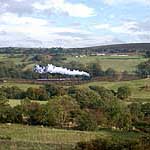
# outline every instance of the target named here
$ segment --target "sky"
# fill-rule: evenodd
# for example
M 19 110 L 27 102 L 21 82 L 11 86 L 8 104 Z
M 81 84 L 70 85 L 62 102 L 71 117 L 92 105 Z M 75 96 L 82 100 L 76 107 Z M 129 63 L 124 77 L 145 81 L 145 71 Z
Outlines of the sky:
M 150 43 L 150 0 L 0 0 L 0 47 L 67 47 L 65 48 L 74 47 L 84 47 L 106 45 L 112 44 L 129 43 Z

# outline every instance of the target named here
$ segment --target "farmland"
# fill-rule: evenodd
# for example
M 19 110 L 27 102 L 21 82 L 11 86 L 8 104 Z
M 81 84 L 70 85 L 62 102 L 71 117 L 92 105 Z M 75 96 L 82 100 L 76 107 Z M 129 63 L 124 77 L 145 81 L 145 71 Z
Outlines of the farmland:
M 147 86 L 145 85 L 150 86 L 150 79 L 142 79 L 140 80 L 125 81 L 113 82 L 94 82 L 82 85 L 83 86 L 87 87 L 88 86 L 92 85 L 103 86 L 110 89 L 117 90 L 118 87 L 121 86 L 129 86 L 131 88 L 132 92 L 131 99 L 129 100 L 132 100 L 136 102 L 137 101 L 142 101 L 140 102 L 145 101 L 150 102 L 150 89 L 145 89 L 143 88 L 142 90 L 142 87 Z
M 138 138 L 144 135 L 145 134 L 142 135 L 138 133 L 132 132 L 125 132 L 123 133 L 118 131 L 104 130 L 99 131 L 95 132 L 91 132 L 73 131 L 72 130 L 68 131 L 69 130 L 52 129 L 45 127 L 38 127 L 22 125 L 13 124 L 11 125 L 4 124 L 0 124 L 0 136 L 7 137 L 11 138 L 11 140 L 6 141 L 0 140 L 0 149 L 3 150 L 7 150 L 11 149 L 18 150 L 22 150 L 22 149 L 26 150 L 30 149 L 35 150 L 52 150 L 64 148 L 63 149 L 69 150 L 74 147 L 74 146 L 77 142 L 84 141 L 88 141 L 92 139 L 98 138 L 98 137 L 106 139 L 113 137 L 113 138 L 117 138 L 121 139 L 121 140 Z
M 100 138 L 105 140 L 114 139 L 118 141 L 135 140 L 144 136 L 148 137 L 149 133 L 149 114 L 150 92 L 150 80 L 149 76 L 141 77 L 136 74 L 137 65 L 149 60 L 142 54 L 135 54 L 124 56 L 116 56 L 108 55 L 104 56 L 82 55 L 60 55 L 62 56 L 46 54 L 32 54 L 31 55 L 27 54 L 0 54 L 1 71 L 0 96 L 0 150 L 56 150 L 68 150 L 72 149 L 80 142 L 85 142 Z M 61 82 L 60 78 L 64 78 L 64 76 L 54 75 L 54 76 L 50 74 L 46 76 L 33 72 L 33 68 L 35 64 L 47 64 L 49 63 L 53 63 L 57 66 L 69 67 L 73 69 L 79 69 L 87 71 L 87 72 L 92 70 L 90 64 L 92 64 L 97 69 L 93 71 L 90 79 L 78 78 L 79 77 L 71 78 L 70 84 L 60 84 L 68 81 Z M 36 83 L 38 78 L 58 78 L 58 83 L 49 81 L 48 84 L 44 82 Z M 123 80 L 116 75 L 122 75 L 125 70 L 128 75 L 133 75 L 134 79 Z M 100 74 L 93 74 L 99 70 Z M 77 85 L 73 80 L 77 78 Z M 122 91 L 119 93 L 119 88 Z M 108 68 L 112 68 L 111 69 L 107 71 Z M 85 65 L 88 68 L 84 68 Z
M 126 101 L 131 102 L 150 102 L 150 89 L 147 89 L 141 88 L 147 85 L 148 86 L 150 86 L 150 79 L 142 79 L 140 80 L 124 81 L 108 82 L 109 81 L 92 82 L 80 85 L 77 85 L 77 87 L 87 87 L 93 85 L 99 86 L 103 86 L 109 89 L 117 90 L 118 87 L 123 86 L 129 86 L 131 88 L 132 92 L 132 94 L 129 100 Z M 7 83 L 0 84 L 0 86 L 9 87 L 16 86 L 23 90 L 25 90 L 30 87 L 37 88 L 43 85 L 31 84 L 22 84 L 12 82 L 10 83 L 5 82 Z M 13 106 L 17 106 L 15 105 L 20 104 L 20 100 L 10 100 L 10 104 Z
M 96 62 L 98 61 L 104 70 L 109 69 L 107 68 L 112 68 L 118 72 L 128 71 L 128 72 L 132 73 L 136 70 L 136 66 L 140 63 L 146 61 L 147 59 L 142 56 L 134 55 L 136 56 L 88 56 L 80 57 L 72 56 L 68 55 L 67 57 L 62 57 L 66 59 L 61 62 L 61 64 L 63 64 L 71 62 L 77 62 L 82 64 L 93 63 L 91 62 Z M 32 70 L 34 65 L 37 63 L 41 63 L 40 62 L 32 60 L 32 58 L 36 55 L 21 55 L 17 54 L 13 55 L 4 54 L 0 54 L 0 62 L 12 62 L 16 64 L 24 64 L 23 70 L 27 70 L 28 69 Z M 51 63 L 51 61 L 49 58 L 48 63 Z
M 82 63 L 84 64 L 93 62 L 98 61 L 101 65 L 103 67 L 101 68 L 105 70 L 109 68 L 113 68 L 115 70 L 119 72 L 127 71 L 131 73 L 133 73 L 135 71 L 136 67 L 139 63 L 148 60 L 141 56 L 85 56 L 81 57 L 83 56 L 75 57 L 75 56 L 73 57 L 67 57 L 67 60 L 64 62 L 69 62 L 73 61 Z

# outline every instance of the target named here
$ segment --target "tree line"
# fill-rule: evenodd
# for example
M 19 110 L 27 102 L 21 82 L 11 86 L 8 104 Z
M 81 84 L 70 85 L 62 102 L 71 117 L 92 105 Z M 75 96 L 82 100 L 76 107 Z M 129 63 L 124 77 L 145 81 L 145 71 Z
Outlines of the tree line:
M 41 87 L 38 89 L 30 88 L 25 91 L 26 97 L 21 100 L 21 104 L 14 107 L 11 107 L 8 102 L 8 98 L 21 98 L 22 94 L 18 95 L 23 91 L 15 87 L 10 88 L 0 89 L 1 93 L 0 100 L 0 123 L 17 123 L 33 125 L 40 125 L 53 127 L 58 128 L 63 128 L 81 130 L 97 130 L 101 127 L 110 128 L 114 127 L 115 129 L 124 130 L 132 130 L 133 126 L 137 127 L 145 132 L 149 132 L 149 128 L 145 128 L 149 123 L 147 119 L 150 115 L 149 111 L 150 105 L 146 104 L 133 103 L 129 105 L 124 105 L 121 101 L 128 99 L 131 93 L 130 89 L 127 87 L 119 87 L 117 91 L 114 91 L 103 87 L 97 86 L 90 86 L 87 88 L 80 87 L 76 87 L 72 86 L 66 89 L 59 87 L 55 85 L 46 85 L 45 87 Z M 32 99 L 39 98 L 44 98 L 43 94 L 46 94 L 46 98 L 48 98 L 48 102 L 45 104 L 41 104 L 35 101 L 31 101 Z M 40 89 L 45 90 L 45 93 L 42 90 L 40 93 Z

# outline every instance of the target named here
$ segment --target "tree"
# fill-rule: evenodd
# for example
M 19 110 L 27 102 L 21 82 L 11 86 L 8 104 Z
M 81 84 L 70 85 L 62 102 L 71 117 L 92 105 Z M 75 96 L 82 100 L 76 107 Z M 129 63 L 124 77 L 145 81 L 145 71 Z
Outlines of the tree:
M 54 84 L 46 84 L 44 87 L 44 88 L 46 91 L 48 95 L 48 97 L 59 96 L 67 94 L 66 93 L 66 92 L 63 87 L 58 86 Z
M 124 106 L 117 101 L 116 100 L 112 100 L 114 101 L 109 101 L 111 102 L 107 103 L 105 110 L 107 115 L 108 121 L 108 126 L 114 126 L 119 128 L 128 129 L 126 130 L 130 129 L 132 123 L 131 119 L 131 115 L 129 111 L 126 106 Z
M 127 99 L 130 95 L 131 97 L 131 89 L 127 86 L 121 86 L 123 87 L 119 87 L 117 93 L 117 97 L 121 99 Z
M 91 76 L 95 77 L 100 76 L 104 76 L 104 71 L 103 71 L 99 62 L 94 62 L 96 63 L 90 63 L 88 66 L 88 72 L 89 72 Z
M 21 106 L 23 111 L 23 114 L 21 114 L 25 117 L 23 118 L 26 118 L 26 122 L 29 124 L 34 125 L 42 124 L 43 115 L 42 114 L 42 108 L 40 104 L 36 102 L 29 102 L 30 101 L 21 104 L 23 105 Z
M 46 106 L 45 113 L 45 123 L 46 123 L 51 126 L 55 126 L 61 128 L 63 128 L 69 126 L 69 123 L 75 124 L 76 113 L 77 113 L 79 109 L 80 109 L 78 104 L 77 103 L 72 97 L 68 96 L 64 95 L 66 96 L 62 96 L 56 97 L 50 100 Z
M 150 58 L 148 61 L 140 63 L 137 67 L 136 74 L 137 72 L 137 75 L 143 78 L 143 77 L 146 78 L 144 77 L 149 77 L 150 75 Z
M 102 102 L 100 97 L 97 93 L 93 91 L 88 88 L 78 88 L 77 90 L 76 88 L 75 94 L 75 98 L 82 109 L 83 108 L 96 108 L 102 105 Z
M 111 90 L 104 88 L 106 87 L 96 86 L 89 86 L 89 88 L 97 92 L 100 96 L 102 100 L 107 101 L 115 99 L 115 92 Z
M 12 112 L 13 112 L 12 109 L 8 103 L 8 100 L 0 100 L 0 122 L 2 123 L 6 123 L 7 122 L 11 123 L 13 119 Z
M 89 131 L 95 130 L 97 127 L 97 123 L 95 118 L 91 114 L 84 111 L 82 111 L 78 114 L 77 121 L 77 128 L 78 130 Z
M 31 87 L 27 89 L 26 93 L 26 97 L 27 97 L 32 100 L 47 100 L 48 99 L 48 95 L 46 90 L 43 88 L 33 88 Z
M 105 75 L 109 77 L 114 77 L 116 73 L 116 71 L 114 69 L 110 68 L 109 68 L 105 71 Z
M 135 122 L 136 122 L 142 119 L 144 114 L 143 115 L 142 109 L 142 105 L 139 103 L 133 103 L 128 106 L 128 107 L 130 111 L 132 117 L 132 121 Z
M 150 51 L 146 51 L 145 56 L 146 58 L 150 58 Z

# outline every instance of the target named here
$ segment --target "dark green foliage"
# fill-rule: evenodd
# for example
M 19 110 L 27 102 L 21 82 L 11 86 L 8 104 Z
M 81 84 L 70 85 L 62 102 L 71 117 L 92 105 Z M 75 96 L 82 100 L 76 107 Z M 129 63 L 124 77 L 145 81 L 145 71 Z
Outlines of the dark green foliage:
M 77 150 L 149 150 L 150 142 L 149 143 L 150 137 L 142 137 L 144 138 L 133 140 L 123 140 L 119 141 L 118 139 L 118 141 L 113 139 L 99 139 L 93 140 L 89 142 L 81 142 L 77 144 L 76 149 Z
M 100 97 L 97 93 L 93 91 L 88 88 L 79 88 L 75 90 L 75 98 L 76 100 L 79 104 L 81 108 L 96 108 L 102 105 L 102 102 Z
M 121 99 L 127 99 L 130 95 L 131 97 L 131 91 L 129 87 L 127 86 L 121 86 L 123 87 L 119 87 L 117 93 L 117 97 Z
M 145 56 L 146 58 L 150 58 L 150 50 L 145 52 Z
M 11 123 L 13 119 L 14 116 L 12 114 L 13 110 L 8 103 L 8 101 L 6 100 L 0 100 L 0 122 L 3 123 Z
M 25 103 L 21 106 L 23 111 L 24 120 L 22 120 L 28 124 L 35 125 L 43 124 L 42 123 L 43 116 L 42 113 L 42 107 L 39 103 L 33 102 L 28 102 L 26 103 Z
M 108 120 L 108 124 L 111 126 L 114 126 L 120 129 L 122 129 L 129 130 L 132 125 L 131 115 L 128 109 L 117 101 L 116 100 L 112 100 L 114 101 L 111 101 L 105 105 L 105 111 L 107 115 Z
M 118 128 L 122 130 L 131 130 L 133 124 L 134 126 L 141 121 L 145 121 L 148 122 L 149 114 L 149 104 L 147 103 L 141 105 L 134 103 L 127 106 L 122 104 L 117 98 L 118 94 L 121 99 L 127 98 L 127 95 L 131 95 L 127 87 L 122 87 L 118 88 L 118 92 L 116 94 L 114 91 L 107 89 L 103 87 L 95 86 L 90 86 L 89 88 L 79 87 L 72 86 L 67 89 L 56 85 L 50 84 L 43 87 L 35 88 L 28 88 L 26 92 L 16 87 L 4 87 L 0 88 L 0 122 L 21 123 L 36 125 L 42 125 L 55 127 L 60 128 L 68 128 L 82 130 L 95 130 L 99 126 L 111 128 L 114 127 Z M 18 98 L 16 99 L 25 98 L 21 102 L 21 104 L 13 108 L 8 104 L 7 98 Z M 35 102 L 31 102 L 30 100 L 49 100 L 48 104 L 40 104 Z
M 5 77 L 12 78 L 20 78 L 21 76 L 20 72 L 21 74 L 21 67 L 18 65 L 16 65 L 12 62 L 4 62 L 6 63 L 0 62 L 0 78 L 7 78 Z
M 141 110 L 144 114 L 146 117 L 150 117 L 150 103 L 146 103 L 141 106 Z
M 103 71 L 99 62 L 94 62 L 96 63 L 91 63 L 89 64 L 87 69 L 91 76 L 95 77 L 100 76 L 104 76 L 104 71 Z
M 12 114 L 13 118 L 13 123 L 23 123 L 23 115 L 24 111 L 22 106 L 20 105 L 18 105 L 14 107 L 13 110 Z
M 44 118 L 45 118 L 44 120 L 45 124 L 52 126 L 55 126 L 61 128 L 69 127 L 69 123 L 73 124 L 72 125 L 72 127 L 76 126 L 76 116 L 79 110 L 80 110 L 78 105 L 75 100 L 71 97 L 67 96 L 59 96 L 61 97 L 56 97 L 48 102 L 48 103 L 45 107 L 44 113 L 45 111 Z
M 44 88 L 34 88 L 30 87 L 32 88 L 28 88 L 26 92 L 26 97 L 27 97 L 32 100 L 47 100 L 48 98 L 48 94 Z
M 53 84 L 46 84 L 44 87 L 44 88 L 46 91 L 48 95 L 48 97 L 58 96 L 63 95 L 67 94 L 66 93 L 66 92 L 63 87 L 58 86 Z
M 3 87 L 3 85 L 0 89 L 1 93 L 3 93 L 3 97 L 4 96 L 9 99 L 21 99 L 25 97 L 25 95 L 24 91 L 19 88 L 15 86 L 9 87 Z
M 104 88 L 106 87 L 94 86 L 89 86 L 89 88 L 97 92 L 100 96 L 102 100 L 108 100 L 106 101 L 111 100 L 115 99 L 115 92 L 111 90 Z
M 136 73 L 141 77 L 145 77 L 143 78 L 148 77 L 150 76 L 150 60 L 148 60 L 148 61 L 140 63 L 137 67 Z
M 112 77 L 114 77 L 116 75 L 116 71 L 114 69 L 110 68 L 108 68 L 105 72 L 105 76 Z
M 77 125 L 76 129 L 86 131 L 91 131 L 96 129 L 97 127 L 97 123 L 95 117 L 93 116 L 89 113 L 82 111 L 78 114 L 77 121 L 77 123 L 78 127 Z
M 128 106 L 128 107 L 130 111 L 132 117 L 132 121 L 135 122 L 139 121 L 139 120 L 143 119 L 144 112 L 143 114 L 142 109 L 142 105 L 139 103 L 133 103 Z

